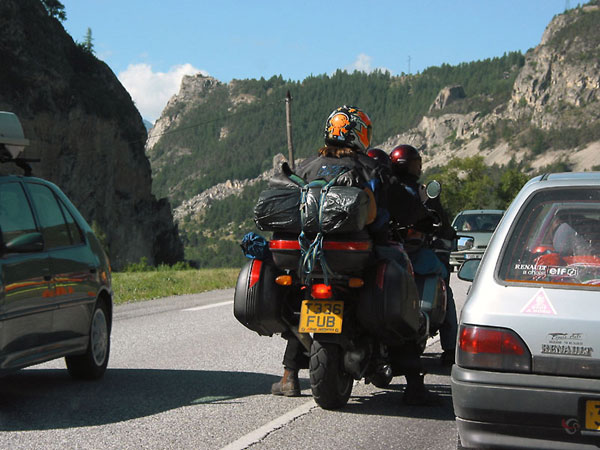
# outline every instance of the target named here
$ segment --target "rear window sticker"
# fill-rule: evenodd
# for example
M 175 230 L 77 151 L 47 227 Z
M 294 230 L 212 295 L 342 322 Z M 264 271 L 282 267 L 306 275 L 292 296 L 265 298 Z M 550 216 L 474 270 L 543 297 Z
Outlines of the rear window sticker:
M 526 314 L 556 315 L 558 314 L 555 309 L 551 303 L 544 289 L 545 288 L 540 288 L 530 301 L 522 308 L 520 312 Z
M 546 276 L 546 270 L 547 266 L 543 265 L 531 264 L 516 263 L 514 267 L 514 271 L 520 272 L 521 275 L 526 276 Z

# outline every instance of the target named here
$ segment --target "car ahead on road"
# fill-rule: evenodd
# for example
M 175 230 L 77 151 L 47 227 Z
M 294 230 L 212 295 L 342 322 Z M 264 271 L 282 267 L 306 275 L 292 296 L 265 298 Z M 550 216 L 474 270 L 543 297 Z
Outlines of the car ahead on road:
M 472 239 L 459 238 L 458 243 L 458 250 L 451 252 L 450 259 L 450 264 L 453 269 L 459 268 L 464 261 L 470 259 L 481 259 L 492 235 L 498 224 L 502 218 L 505 210 L 466 210 L 458 213 L 451 224 L 459 236 L 471 237 Z
M 71 202 L 57 186 L 40 178 L 20 175 L 0 175 L 0 374 L 64 356 L 69 373 L 75 378 L 96 379 L 104 374 L 109 358 L 112 305 L 111 275 L 108 259 L 92 230 Z M 27 161 L 17 156 L 27 143 L 17 117 L 13 113 L 0 112 L 0 162 L 15 163 L 30 173 Z
M 451 375 L 453 402 L 460 439 L 458 448 L 495 448 L 564 449 L 597 448 L 600 444 L 600 172 L 546 174 L 530 180 L 517 195 L 494 234 L 482 260 L 467 260 L 459 271 L 459 278 L 473 282 L 461 314 L 456 359 Z

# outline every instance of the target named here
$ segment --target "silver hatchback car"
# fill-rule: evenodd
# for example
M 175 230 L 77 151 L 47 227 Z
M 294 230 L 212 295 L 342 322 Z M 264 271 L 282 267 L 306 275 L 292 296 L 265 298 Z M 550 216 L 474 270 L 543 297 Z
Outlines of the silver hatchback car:
M 482 260 L 467 260 L 459 272 L 459 278 L 474 281 L 461 314 L 456 359 L 451 376 L 453 401 L 459 435 L 459 448 L 505 448 L 560 449 L 597 448 L 600 444 L 600 172 L 546 174 L 530 180 L 517 195 L 498 226 Z

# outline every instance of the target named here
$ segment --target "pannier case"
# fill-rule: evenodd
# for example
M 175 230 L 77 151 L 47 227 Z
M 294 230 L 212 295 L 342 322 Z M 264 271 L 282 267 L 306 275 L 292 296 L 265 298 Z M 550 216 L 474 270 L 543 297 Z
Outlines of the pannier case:
M 445 283 L 439 276 L 431 276 L 416 275 L 415 280 L 421 301 L 421 310 L 427 314 L 430 322 L 429 331 L 432 334 L 438 331 L 444 321 L 447 307 L 447 295 Z
M 357 304 L 357 315 L 359 322 L 363 327 L 389 345 L 401 345 L 407 340 L 415 337 L 420 327 L 421 319 L 418 291 L 411 274 L 394 260 L 381 260 L 365 273 L 365 283 Z
M 271 261 L 254 259 L 247 262 L 240 271 L 237 282 L 234 297 L 234 315 L 238 321 L 251 330 L 256 332 L 260 335 L 270 336 L 275 333 L 280 333 L 286 331 L 287 327 L 281 319 L 283 294 L 282 287 L 275 283 L 275 279 L 280 273 Z

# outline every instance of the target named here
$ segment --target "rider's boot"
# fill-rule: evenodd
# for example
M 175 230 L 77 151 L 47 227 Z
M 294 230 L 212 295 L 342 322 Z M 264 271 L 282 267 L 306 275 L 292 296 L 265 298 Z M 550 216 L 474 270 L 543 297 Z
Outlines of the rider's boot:
M 430 392 L 424 385 L 424 374 L 415 373 L 413 374 L 406 374 L 406 380 L 407 382 L 403 397 L 403 402 L 408 405 L 417 406 L 437 406 L 442 404 L 441 398 L 436 394 Z
M 271 393 L 274 395 L 281 395 L 289 397 L 295 397 L 300 396 L 300 389 L 298 375 L 298 370 L 294 370 L 286 368 L 284 368 L 284 373 L 282 379 L 272 385 Z

